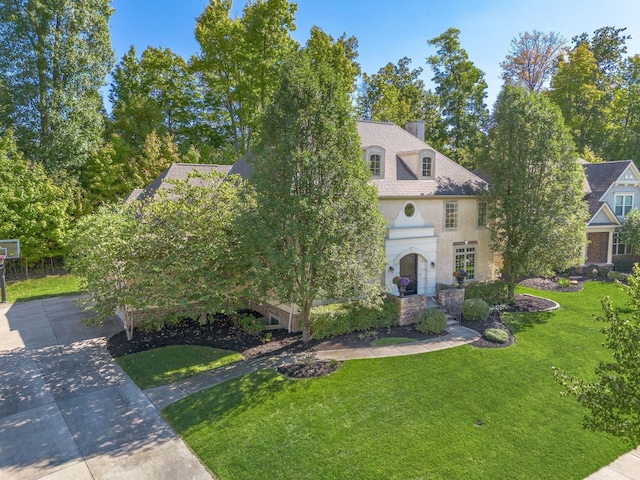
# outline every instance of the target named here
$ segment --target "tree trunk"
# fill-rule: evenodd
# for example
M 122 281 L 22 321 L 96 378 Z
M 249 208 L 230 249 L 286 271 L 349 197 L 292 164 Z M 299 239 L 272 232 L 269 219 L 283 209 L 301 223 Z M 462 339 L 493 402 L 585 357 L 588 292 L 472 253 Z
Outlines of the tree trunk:
M 305 301 L 302 306 L 303 324 L 302 340 L 306 342 L 307 341 L 311 340 L 311 320 L 310 316 L 311 308 L 311 302 Z

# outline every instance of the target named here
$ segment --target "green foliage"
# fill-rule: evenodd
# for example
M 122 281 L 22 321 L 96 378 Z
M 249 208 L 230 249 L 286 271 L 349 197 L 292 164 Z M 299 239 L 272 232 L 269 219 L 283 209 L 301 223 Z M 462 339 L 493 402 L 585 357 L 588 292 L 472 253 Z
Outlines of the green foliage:
M 631 273 L 636 262 L 629 260 L 616 260 L 614 263 L 614 270 L 626 273 Z
M 97 313 L 93 321 L 101 322 L 111 316 L 116 308 L 125 306 L 125 321 L 129 336 L 132 332 L 130 312 L 137 309 L 157 309 L 165 314 L 152 319 L 155 328 L 160 328 L 177 315 L 197 317 L 206 312 L 231 312 L 237 295 L 236 288 L 243 280 L 238 278 L 243 269 L 238 256 L 238 238 L 233 225 L 241 201 L 239 193 L 243 188 L 241 180 L 223 181 L 221 174 L 213 174 L 198 176 L 198 183 L 188 180 L 176 182 L 170 193 L 162 189 L 155 198 L 130 204 L 99 208 L 94 214 L 84 217 L 78 222 L 74 237 L 71 262 L 72 271 L 85 278 L 84 289 L 89 296 L 86 303 Z
M 265 324 L 261 320 L 261 319 L 253 315 L 246 313 L 238 313 L 231 316 L 233 323 L 240 328 L 247 334 L 256 336 L 262 333 L 266 328 Z
M 588 214 L 583 198 L 584 176 L 582 167 L 576 161 L 575 148 L 558 109 L 544 95 L 507 85 L 500 94 L 492 118 L 492 126 L 489 137 L 489 155 L 483 167 L 491 177 L 490 195 L 493 207 L 490 211 L 492 217 L 491 232 L 493 249 L 503 258 L 503 273 L 512 293 L 515 285 L 520 279 L 531 275 L 550 276 L 556 271 L 561 271 L 580 263 L 586 238 L 585 225 Z
M 623 243 L 632 247 L 633 251 L 640 251 L 640 211 L 636 208 L 632 208 L 625 218 L 624 224 L 620 230 L 620 238 Z
M 310 336 L 310 310 L 315 298 L 352 300 L 371 305 L 378 302 L 381 287 L 377 277 L 384 262 L 383 243 L 385 223 L 379 209 L 376 188 L 369 184 L 370 174 L 362 158 L 351 99 L 357 67 L 350 58 L 343 42 L 334 40 L 318 29 L 314 29 L 308 44 L 288 61 L 281 83 L 263 119 L 261 141 L 255 157 L 251 161 L 253 172 L 249 180 L 256 190 L 255 206 L 245 212 L 239 220 L 253 269 L 247 277 L 248 285 L 257 296 L 300 306 L 304 339 Z
M 371 329 L 387 327 L 397 325 L 398 317 L 398 306 L 396 302 L 385 299 L 381 307 L 369 307 L 351 303 L 341 303 L 315 307 L 311 311 L 313 338 L 320 339 L 360 331 L 366 331 Z
M 21 239 L 21 256 L 28 263 L 34 263 L 44 258 L 62 255 L 67 251 L 67 237 L 74 207 L 74 188 L 70 185 L 66 189 L 54 182 L 51 175 L 46 172 L 42 164 L 27 162 L 17 148 L 11 131 L 0 137 L 0 238 L 9 239 Z
M 469 167 L 475 167 L 479 150 L 484 147 L 486 141 L 485 134 L 489 115 L 484 103 L 487 86 L 483 72 L 470 61 L 467 53 L 461 46 L 459 40 L 460 31 L 454 28 L 450 28 L 439 36 L 427 42 L 438 49 L 436 55 L 429 56 L 427 60 L 434 71 L 433 81 L 436 85 L 436 92 L 439 98 L 439 104 L 446 127 L 442 132 L 446 137 L 439 142 L 445 146 L 444 152 L 463 165 Z
M 609 297 L 603 297 L 601 303 L 604 314 L 594 317 L 605 324 L 601 331 L 605 337 L 604 346 L 611 352 L 611 359 L 599 362 L 595 370 L 596 380 L 588 380 L 570 375 L 562 370 L 555 370 L 556 379 L 565 387 L 565 394 L 575 397 L 579 403 L 588 409 L 589 413 L 584 419 L 584 427 L 609 433 L 621 437 L 635 447 L 640 441 L 640 364 L 640 266 L 636 265 L 632 274 L 628 279 L 628 287 L 620 286 L 629 296 L 627 304 L 631 315 L 622 317 L 619 310 L 615 308 Z
M 192 66 L 199 75 L 203 87 L 205 100 L 210 110 L 209 114 L 218 120 L 214 122 L 223 126 L 230 148 L 230 158 L 234 161 L 243 156 L 260 137 L 260 119 L 278 87 L 284 60 L 295 51 L 297 44 L 290 34 L 295 28 L 295 13 L 298 6 L 285 0 L 267 0 L 247 3 L 240 17 L 231 17 L 232 2 L 228 0 L 210 0 L 203 13 L 197 18 L 195 34 L 201 50 Z
M 445 313 L 441 310 L 432 308 L 430 309 L 426 309 L 420 314 L 419 319 L 416 325 L 416 329 L 422 332 L 436 334 L 438 334 L 445 330 L 447 323 L 447 319 Z
M 104 128 L 103 106 L 99 90 L 103 85 L 113 62 L 108 22 L 113 11 L 108 0 L 87 0 L 79 2 L 73 0 L 0 2 L 0 17 L 2 24 L 0 31 L 0 82 L 10 85 L 10 95 L 0 95 L 0 111 L 8 113 L 10 118 L 0 120 L 5 126 L 14 128 L 19 146 L 30 160 L 41 162 L 50 170 L 80 167 L 101 142 Z
M 626 281 L 627 277 L 626 275 L 618 271 L 611 271 L 606 275 L 609 280 L 622 282 Z
M 384 338 L 379 338 L 373 341 L 371 344 L 372 347 L 388 346 L 405 344 L 412 343 L 416 341 L 416 339 L 407 337 L 382 337 Z
M 489 328 L 484 331 L 483 335 L 489 340 L 500 343 L 505 343 L 509 340 L 509 336 L 508 332 L 502 329 L 498 328 Z
M 481 299 L 488 303 L 490 306 L 510 304 L 514 301 L 513 295 L 509 295 L 509 287 L 507 283 L 502 281 L 495 281 L 483 283 L 477 282 L 468 284 L 465 288 L 465 299 Z
M 558 287 L 562 288 L 566 288 L 569 287 L 570 283 L 569 279 L 565 277 L 562 277 L 558 279 L 557 283 Z
M 462 308 L 462 315 L 465 320 L 472 321 L 478 321 L 483 322 L 487 320 L 491 312 L 490 307 L 484 300 L 478 299 L 469 299 L 464 301 Z
M 593 264 L 586 266 L 584 269 L 584 273 L 588 278 L 593 279 L 597 278 L 599 275 L 599 266 Z
M 171 345 L 141 352 L 117 358 L 116 361 L 140 388 L 144 389 L 172 383 L 236 362 L 243 360 L 242 354 L 230 351 L 202 346 L 188 345 Z

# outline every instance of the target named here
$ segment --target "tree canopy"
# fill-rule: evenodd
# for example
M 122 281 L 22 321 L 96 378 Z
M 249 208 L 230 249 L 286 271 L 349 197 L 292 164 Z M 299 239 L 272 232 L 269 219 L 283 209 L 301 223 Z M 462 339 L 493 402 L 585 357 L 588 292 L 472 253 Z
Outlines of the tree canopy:
M 377 195 L 374 187 L 369 185 L 369 173 L 362 158 L 350 96 L 353 90 L 357 67 L 349 57 L 343 41 L 336 41 L 315 27 L 308 44 L 289 60 L 273 99 L 262 120 L 262 137 L 252 164 L 254 171 L 250 179 L 256 190 L 256 203 L 242 218 L 245 245 L 250 245 L 254 269 L 247 279 L 260 297 L 299 305 L 302 316 L 303 338 L 308 339 L 311 333 L 310 312 L 314 300 L 322 298 L 356 300 L 366 303 L 375 302 L 380 291 L 379 283 L 373 281 L 380 272 L 384 261 L 383 251 L 384 223 L 377 207 Z
M 514 86 L 506 85 L 500 93 L 492 118 L 489 139 L 489 154 L 482 168 L 490 175 L 491 218 L 491 235 L 494 249 L 503 259 L 502 273 L 509 283 L 511 292 L 521 278 L 531 275 L 547 276 L 580 263 L 585 241 L 585 224 L 587 212 L 583 197 L 584 175 L 569 133 L 564 125 L 560 111 L 545 96 Z

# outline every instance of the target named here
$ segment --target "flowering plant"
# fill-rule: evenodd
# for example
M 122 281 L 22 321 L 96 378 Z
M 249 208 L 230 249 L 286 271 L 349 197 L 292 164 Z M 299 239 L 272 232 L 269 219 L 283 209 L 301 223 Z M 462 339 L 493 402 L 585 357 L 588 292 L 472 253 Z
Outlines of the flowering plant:
M 394 283 L 392 284 L 406 286 L 410 283 L 410 279 L 406 277 L 395 276 L 392 281 Z
M 463 269 L 457 269 L 453 272 L 453 276 L 456 277 L 463 277 L 467 276 L 467 272 Z

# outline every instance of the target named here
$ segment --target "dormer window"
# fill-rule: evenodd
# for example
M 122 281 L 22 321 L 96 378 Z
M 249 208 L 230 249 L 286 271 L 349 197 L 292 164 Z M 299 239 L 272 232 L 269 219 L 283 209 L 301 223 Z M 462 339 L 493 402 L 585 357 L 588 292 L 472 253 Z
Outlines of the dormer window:
M 371 154 L 369 158 L 370 171 L 371 171 L 372 176 L 380 176 L 381 172 L 381 158 L 380 154 Z
M 434 152 L 430 151 L 421 152 L 420 156 L 419 173 L 421 178 L 433 178 L 434 174 Z
M 384 176 L 384 150 L 379 147 L 371 147 L 366 150 L 365 154 L 365 158 L 368 166 L 370 170 L 372 177 L 376 178 L 376 177 L 380 178 Z

